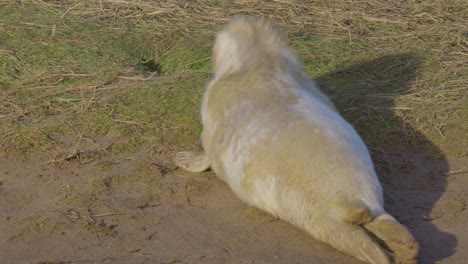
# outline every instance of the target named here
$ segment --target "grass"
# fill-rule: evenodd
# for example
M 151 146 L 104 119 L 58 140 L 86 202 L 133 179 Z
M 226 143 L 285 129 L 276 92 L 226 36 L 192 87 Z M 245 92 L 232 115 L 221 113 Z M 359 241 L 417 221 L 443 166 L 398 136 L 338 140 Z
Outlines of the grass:
M 0 149 L 9 157 L 24 159 L 40 152 L 51 158 L 70 152 L 70 147 L 64 146 L 63 138 L 91 138 L 104 137 L 116 139 L 108 151 L 117 153 L 134 152 L 144 147 L 179 149 L 197 144 L 200 127 L 198 109 L 204 85 L 209 78 L 210 49 L 216 30 L 230 17 L 237 14 L 263 15 L 269 17 L 285 28 L 306 69 L 331 97 L 341 112 L 357 129 L 371 149 L 407 148 L 425 151 L 434 156 L 466 156 L 468 147 L 467 57 L 468 53 L 467 7 L 464 1 L 299 1 L 243 2 L 195 0 L 187 3 L 180 1 L 83 1 L 72 0 L 63 2 L 51 1 L 7 1 L 0 4 Z M 81 150 L 79 144 L 73 144 L 75 148 Z

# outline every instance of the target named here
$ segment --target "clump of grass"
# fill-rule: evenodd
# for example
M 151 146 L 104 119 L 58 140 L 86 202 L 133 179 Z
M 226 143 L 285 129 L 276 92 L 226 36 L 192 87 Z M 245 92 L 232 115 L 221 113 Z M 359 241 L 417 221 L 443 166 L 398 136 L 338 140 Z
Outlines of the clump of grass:
M 209 69 L 208 62 L 210 58 L 210 51 L 206 49 L 202 50 L 198 47 L 198 48 L 189 47 L 179 47 L 175 49 L 168 50 L 162 57 L 159 63 L 162 72 L 168 74 L 179 73 L 187 71 L 202 71 L 208 73 Z
M 206 75 L 197 76 L 189 75 L 172 79 L 168 78 L 161 81 L 150 82 L 118 95 L 106 105 L 97 108 L 94 116 L 90 117 L 90 127 L 92 132 L 102 134 L 110 134 L 122 136 L 123 141 L 111 147 L 117 152 L 134 150 L 143 144 L 178 145 L 183 145 L 189 142 L 197 141 L 200 130 L 199 116 L 198 111 Z M 100 122 L 93 121 L 94 118 L 99 118 Z

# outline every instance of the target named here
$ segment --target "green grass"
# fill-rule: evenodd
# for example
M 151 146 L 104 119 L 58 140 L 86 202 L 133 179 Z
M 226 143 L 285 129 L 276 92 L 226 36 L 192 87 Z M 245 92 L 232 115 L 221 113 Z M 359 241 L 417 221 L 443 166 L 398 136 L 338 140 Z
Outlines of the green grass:
M 150 82 L 122 93 L 118 95 L 106 105 L 95 109 L 94 115 L 87 117 L 92 133 L 104 135 L 109 134 L 123 136 L 126 144 L 118 144 L 112 147 L 118 151 L 138 148 L 143 143 L 154 143 L 180 146 L 197 140 L 201 129 L 198 112 L 201 96 L 206 79 L 206 75 L 183 75 L 176 79 Z
M 144 28 L 135 28 L 131 25 L 124 25 L 127 21 L 99 24 L 92 20 L 60 18 L 65 9 L 45 9 L 33 4 L 4 4 L 0 12 L 3 28 L 0 32 L 0 64 L 5 70 L 0 72 L 1 95 L 4 100 L 1 105 L 0 115 L 3 119 L 0 128 L 0 132 L 3 136 L 0 144 L 6 153 L 17 158 L 24 158 L 33 153 L 50 151 L 58 144 L 60 136 L 82 130 L 91 135 L 109 135 L 123 139 L 113 147 L 119 151 L 132 151 L 144 143 L 177 144 L 196 141 L 200 129 L 197 112 L 200 98 L 209 70 L 209 48 L 194 47 L 182 41 L 165 50 L 159 61 L 154 60 L 158 55 L 155 39 L 148 36 Z M 163 77 L 156 81 L 119 83 L 119 76 L 149 75 L 155 72 Z M 111 84 L 115 85 L 115 89 L 105 90 Z M 115 26 L 124 27 L 117 30 Z
M 167 3 L 125 2 L 103 1 L 102 5 L 72 1 L 66 3 L 22 2 L 0 3 L 0 147 L 7 156 L 24 159 L 35 153 L 44 153 L 52 158 L 61 150 L 67 149 L 61 141 L 62 137 L 84 135 L 88 138 L 101 137 L 116 138 L 109 151 L 118 153 L 135 151 L 148 146 L 176 149 L 198 144 L 198 137 L 201 129 L 198 110 L 205 83 L 209 79 L 210 51 L 216 28 L 228 17 L 235 14 L 235 9 L 223 9 L 223 1 L 197 1 L 188 6 Z M 407 148 L 424 150 L 433 156 L 449 155 L 462 156 L 467 155 L 468 105 L 466 98 L 466 52 L 467 34 L 462 32 L 459 18 L 464 16 L 464 10 L 456 0 L 443 6 L 421 3 L 391 5 L 385 12 L 369 8 L 360 2 L 346 3 L 330 1 L 325 7 L 320 1 L 299 8 L 285 2 L 262 6 L 258 11 L 271 17 L 284 26 L 305 68 L 330 96 L 340 111 L 357 129 L 371 149 Z M 205 5 L 210 7 L 210 15 L 200 11 Z M 289 12 L 271 13 L 278 8 Z M 249 8 L 237 3 L 239 9 Z M 450 24 L 452 31 L 444 30 Z

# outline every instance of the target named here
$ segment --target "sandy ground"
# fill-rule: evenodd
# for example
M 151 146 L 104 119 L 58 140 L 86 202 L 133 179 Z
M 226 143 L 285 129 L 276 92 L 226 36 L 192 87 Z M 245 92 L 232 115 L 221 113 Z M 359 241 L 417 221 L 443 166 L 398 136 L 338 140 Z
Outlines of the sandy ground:
M 199 173 L 189 173 L 176 169 L 171 161 L 172 150 L 157 153 L 143 152 L 130 155 L 108 155 L 95 161 L 81 159 L 48 163 L 38 158 L 22 162 L 0 158 L 0 263 L 338 263 L 361 263 L 356 260 L 316 241 L 293 226 L 241 203 L 223 182 L 211 172 Z M 383 179 L 387 209 L 411 230 L 421 245 L 420 263 L 468 263 L 467 194 L 468 186 L 467 159 L 431 160 L 415 153 L 387 153 L 386 157 L 391 165 L 391 176 Z

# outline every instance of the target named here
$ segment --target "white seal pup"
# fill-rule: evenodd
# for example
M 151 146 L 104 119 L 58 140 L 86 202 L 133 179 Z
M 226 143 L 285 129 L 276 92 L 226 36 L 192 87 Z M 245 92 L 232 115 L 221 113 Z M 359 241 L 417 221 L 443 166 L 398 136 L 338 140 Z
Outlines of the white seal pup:
M 417 263 L 419 246 L 408 230 L 384 210 L 382 189 L 367 148 L 353 127 L 341 117 L 327 97 L 321 93 L 313 81 L 308 77 L 281 30 L 265 19 L 249 17 L 239 17 L 230 21 L 217 35 L 213 52 L 212 80 L 208 84 L 202 101 L 201 110 L 203 129 L 201 137 L 204 152 L 179 152 L 174 160 L 178 166 L 188 171 L 201 172 L 211 167 L 218 177 L 225 181 L 241 200 L 300 227 L 315 238 L 368 263 L 382 264 L 389 263 Z

